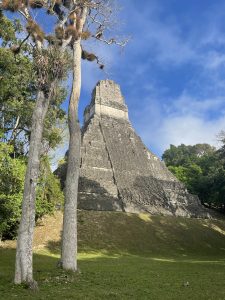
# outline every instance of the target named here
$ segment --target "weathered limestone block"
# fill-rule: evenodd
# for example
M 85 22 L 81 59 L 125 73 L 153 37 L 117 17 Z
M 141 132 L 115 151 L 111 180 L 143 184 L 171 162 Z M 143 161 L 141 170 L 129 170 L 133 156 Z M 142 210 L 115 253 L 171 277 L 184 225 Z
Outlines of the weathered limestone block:
M 149 212 L 153 214 L 159 214 L 191 217 L 206 216 L 207 212 L 200 204 L 198 197 L 189 194 L 183 184 L 179 182 L 171 172 L 167 168 L 163 162 L 147 149 L 139 137 L 135 132 L 128 118 L 128 110 L 118 85 L 109 80 L 103 80 L 97 84 L 92 94 L 92 100 L 85 110 L 84 115 L 84 125 L 82 131 L 82 143 L 81 176 L 79 184 L 79 198 L 78 207 L 85 209 L 108 210 L 114 210 L 130 212 Z

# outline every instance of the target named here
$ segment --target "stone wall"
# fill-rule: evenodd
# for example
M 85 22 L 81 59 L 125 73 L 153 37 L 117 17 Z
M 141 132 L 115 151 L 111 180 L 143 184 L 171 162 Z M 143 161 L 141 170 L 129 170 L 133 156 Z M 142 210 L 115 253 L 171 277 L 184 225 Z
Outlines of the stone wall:
M 103 138 L 98 118 L 92 118 L 90 122 L 83 132 L 82 139 L 82 148 L 81 169 L 79 187 L 79 208 L 87 209 L 108 210 L 115 210 L 122 211 L 122 203 L 118 196 L 118 190 L 115 182 L 113 170 L 110 161 L 104 139 Z
M 114 210 L 130 212 L 149 212 L 153 214 L 160 214 L 182 216 L 206 216 L 207 212 L 200 204 L 198 197 L 189 194 L 183 184 L 179 182 L 171 172 L 167 168 L 163 162 L 147 149 L 133 128 L 128 118 L 128 111 L 118 85 L 108 80 L 99 82 L 93 92 L 91 102 L 85 111 L 85 122 L 82 132 L 82 147 L 81 176 L 79 186 L 79 208 L 85 209 L 108 210 Z

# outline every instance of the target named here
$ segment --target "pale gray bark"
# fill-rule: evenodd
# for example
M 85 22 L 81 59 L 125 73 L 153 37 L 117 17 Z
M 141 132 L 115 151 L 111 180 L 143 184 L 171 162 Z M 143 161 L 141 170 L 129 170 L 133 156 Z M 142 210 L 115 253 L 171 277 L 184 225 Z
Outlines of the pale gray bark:
M 28 162 L 25 179 L 23 199 L 22 206 L 22 212 L 20 224 L 18 232 L 16 256 L 15 274 L 15 278 L 14 280 L 17 285 L 23 282 L 31 284 L 33 283 L 33 257 L 32 250 L 33 236 L 35 221 L 35 194 L 36 188 L 39 172 L 40 160 L 40 156 L 42 141 L 42 135 L 44 126 L 44 122 L 50 101 L 50 97 L 46 98 L 43 91 L 38 91 L 36 105 L 33 112 L 31 133 L 29 151 L 29 155 Z
M 16 136 L 16 132 L 20 121 L 20 116 L 17 117 L 17 118 L 14 126 L 12 132 L 10 139 L 10 141 L 13 141 L 14 140 Z
M 61 260 L 62 268 L 66 270 L 77 271 L 77 208 L 78 186 L 80 166 L 81 137 L 81 132 L 78 117 L 78 106 L 80 97 L 81 85 L 81 56 L 82 52 L 81 43 L 81 37 L 73 43 L 73 82 L 69 105 L 68 120 L 70 137 L 69 141 L 68 162 L 66 180 L 66 184 L 65 201 L 63 223 L 62 245 Z M 85 6 L 82 10 L 80 21 L 80 32 L 82 32 L 84 24 L 86 20 L 87 13 L 87 9 Z
M 74 57 L 73 76 L 73 85 L 71 94 L 70 98 L 68 118 L 69 130 L 70 136 L 69 145 L 68 162 L 66 180 L 66 187 L 65 200 L 63 224 L 62 246 L 62 250 L 61 259 L 63 269 L 75 271 L 77 270 L 77 205 L 78 185 L 80 165 L 81 132 L 78 117 L 78 105 L 80 96 L 81 82 L 81 49 L 80 40 L 74 43 L 73 52 Z

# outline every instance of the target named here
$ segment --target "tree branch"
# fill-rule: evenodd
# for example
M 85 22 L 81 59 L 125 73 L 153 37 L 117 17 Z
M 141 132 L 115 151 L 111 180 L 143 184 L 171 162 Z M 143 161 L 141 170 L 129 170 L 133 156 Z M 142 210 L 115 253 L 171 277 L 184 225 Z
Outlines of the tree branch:
M 118 41 L 114 38 L 111 38 L 108 40 L 101 37 L 98 37 L 96 35 L 92 36 L 92 37 L 108 45 L 112 45 L 113 44 L 123 47 L 125 47 L 127 43 L 128 43 L 130 39 L 128 38 L 123 41 Z

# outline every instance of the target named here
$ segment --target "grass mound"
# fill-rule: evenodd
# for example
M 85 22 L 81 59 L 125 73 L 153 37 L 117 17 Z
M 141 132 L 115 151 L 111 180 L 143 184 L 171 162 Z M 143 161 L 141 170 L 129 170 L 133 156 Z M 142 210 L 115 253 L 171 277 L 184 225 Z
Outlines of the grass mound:
M 190 219 L 156 216 L 118 213 L 114 212 L 88 212 L 80 211 L 78 215 L 79 243 L 79 267 L 81 272 L 77 274 L 66 273 L 56 267 L 59 255 L 60 247 L 59 243 L 62 220 L 62 213 L 57 213 L 55 217 L 49 217 L 43 220 L 42 224 L 35 229 L 35 251 L 34 262 L 35 278 L 39 281 L 40 291 L 34 294 L 22 287 L 15 287 L 12 283 L 15 251 L 12 244 L 6 243 L 0 250 L 0 294 L 2 299 L 142 299 L 225 299 L 225 290 L 224 286 L 225 274 L 225 220 L 210 220 Z

